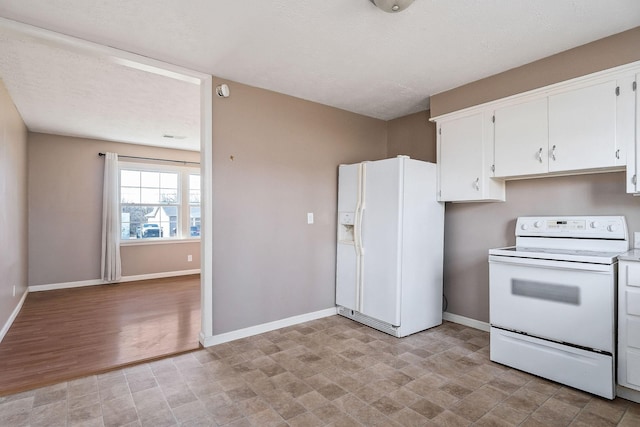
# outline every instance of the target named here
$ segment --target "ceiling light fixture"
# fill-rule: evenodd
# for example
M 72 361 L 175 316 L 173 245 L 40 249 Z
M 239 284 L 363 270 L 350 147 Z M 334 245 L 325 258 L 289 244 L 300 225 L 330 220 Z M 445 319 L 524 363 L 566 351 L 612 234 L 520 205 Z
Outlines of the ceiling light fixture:
M 373 4 L 382 10 L 386 12 L 391 13 L 399 12 L 405 9 L 411 5 L 414 0 L 370 0 Z

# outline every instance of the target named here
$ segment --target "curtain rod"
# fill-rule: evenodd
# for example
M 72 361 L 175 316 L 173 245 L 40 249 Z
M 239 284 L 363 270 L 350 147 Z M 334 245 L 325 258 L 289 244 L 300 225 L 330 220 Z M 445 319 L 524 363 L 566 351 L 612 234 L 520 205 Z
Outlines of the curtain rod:
M 185 164 L 189 164 L 200 165 L 200 163 L 198 162 L 184 161 L 179 160 L 163 159 L 156 158 L 140 157 L 136 156 L 118 155 L 119 158 L 127 158 L 143 160 L 159 161 L 166 162 L 171 162 Z M 105 156 L 105 153 L 100 152 L 97 154 L 101 157 Z

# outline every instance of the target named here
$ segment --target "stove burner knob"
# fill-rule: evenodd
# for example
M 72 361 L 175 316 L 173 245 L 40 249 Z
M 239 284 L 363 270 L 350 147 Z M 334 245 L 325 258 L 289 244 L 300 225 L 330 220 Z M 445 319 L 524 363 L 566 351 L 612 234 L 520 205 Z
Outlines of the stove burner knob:
M 599 224 L 597 221 L 594 221 L 590 223 L 590 227 L 593 229 L 598 228 Z
M 534 223 L 534 227 L 536 228 L 540 228 L 542 226 L 542 222 L 541 221 L 537 221 Z
M 521 227 L 522 230 L 526 230 L 528 229 L 528 225 L 526 224 L 522 224 Z
M 617 231 L 618 227 L 614 224 L 612 224 L 607 227 L 608 231 L 613 232 Z

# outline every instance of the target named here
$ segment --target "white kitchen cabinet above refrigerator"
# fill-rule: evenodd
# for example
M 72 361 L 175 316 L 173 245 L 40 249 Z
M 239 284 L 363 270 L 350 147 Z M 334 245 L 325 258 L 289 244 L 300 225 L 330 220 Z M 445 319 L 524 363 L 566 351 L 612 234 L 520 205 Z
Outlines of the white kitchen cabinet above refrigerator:
M 398 337 L 409 335 L 442 323 L 442 281 L 444 205 L 436 201 L 436 165 L 400 156 L 396 158 L 339 166 L 336 297 L 339 314 Z

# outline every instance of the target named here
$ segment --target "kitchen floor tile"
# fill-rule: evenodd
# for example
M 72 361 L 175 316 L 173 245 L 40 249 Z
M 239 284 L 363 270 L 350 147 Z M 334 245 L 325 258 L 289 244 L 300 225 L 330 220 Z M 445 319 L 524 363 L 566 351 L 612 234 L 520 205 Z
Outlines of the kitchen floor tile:
M 640 425 L 640 405 L 620 398 L 610 401 L 489 361 L 489 333 L 448 322 L 402 339 L 398 339 L 339 316 L 332 316 L 219 345 L 186 354 L 0 398 L 0 425 L 22 426 L 39 425 L 98 426 L 228 426 L 232 427 L 269 426 L 439 426 L 618 426 L 627 427 Z

